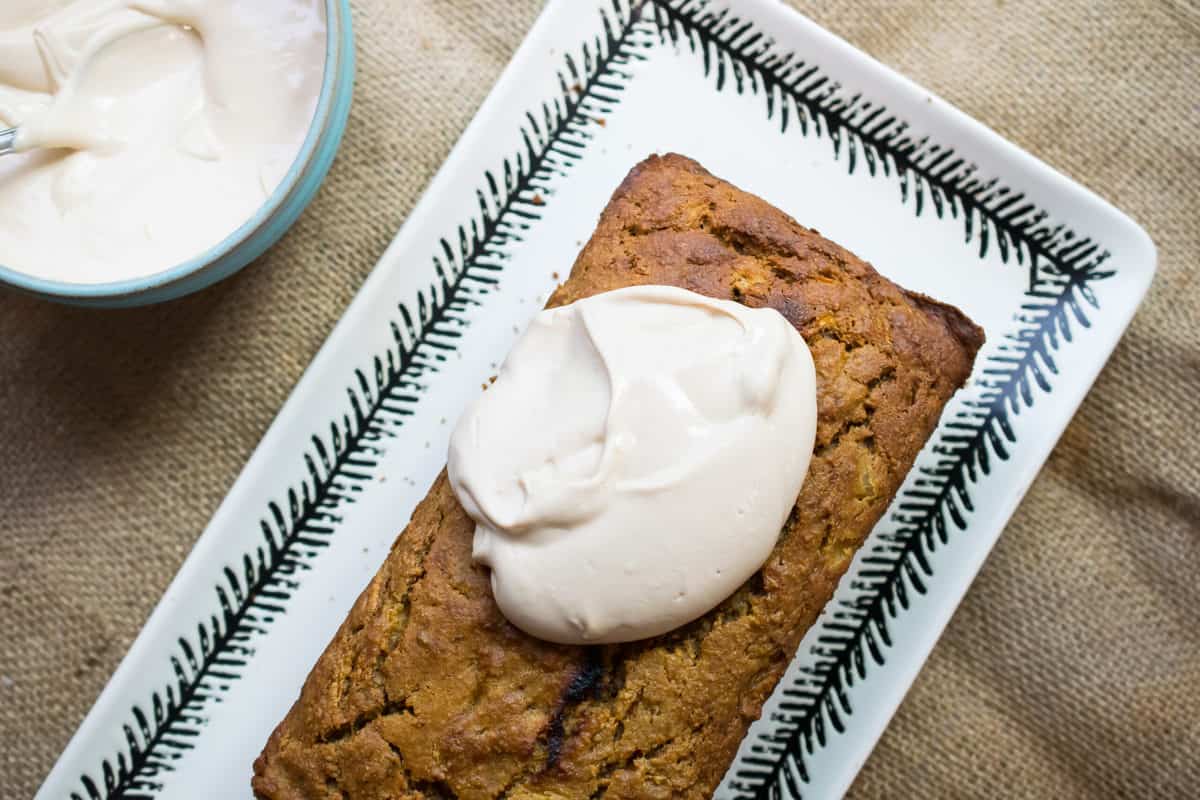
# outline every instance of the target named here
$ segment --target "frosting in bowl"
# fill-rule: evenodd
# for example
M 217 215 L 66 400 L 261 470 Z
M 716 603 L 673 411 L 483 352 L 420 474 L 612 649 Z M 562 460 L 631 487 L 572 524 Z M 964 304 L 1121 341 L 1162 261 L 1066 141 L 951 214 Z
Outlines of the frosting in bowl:
M 451 437 L 448 472 L 455 493 L 475 523 L 474 560 L 491 568 L 492 589 L 500 609 L 514 625 L 544 640 L 572 644 L 630 641 L 664 633 L 702 615 L 724 600 L 765 563 L 797 498 L 811 458 L 816 426 L 815 369 L 804 338 L 775 310 L 750 308 L 671 287 L 647 286 L 615 290 L 541 312 L 514 347 L 493 385 L 462 416 Z
M 11 0 L 0 5 L 0 122 L 20 128 L 17 144 L 27 152 L 0 158 L 0 264 L 36 277 L 73 283 L 100 283 L 144 277 L 169 269 L 212 248 L 252 217 L 279 185 L 298 154 L 311 125 L 324 76 L 326 41 L 325 5 L 317 0 Z

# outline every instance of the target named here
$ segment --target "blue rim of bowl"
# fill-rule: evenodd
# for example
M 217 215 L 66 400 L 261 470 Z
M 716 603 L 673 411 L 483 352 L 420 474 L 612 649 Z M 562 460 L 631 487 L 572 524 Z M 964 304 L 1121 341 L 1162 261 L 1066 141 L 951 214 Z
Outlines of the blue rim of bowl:
M 354 44 L 349 0 L 326 0 L 327 43 L 322 87 L 308 133 L 294 161 L 277 188 L 253 216 L 215 246 L 176 266 L 144 277 L 112 282 L 89 284 L 43 279 L 0 265 L 0 282 L 18 290 L 65 302 L 114 301 L 142 296 L 157 290 L 167 290 L 231 255 L 241 245 L 253 239 L 293 197 L 312 166 L 318 185 L 331 164 L 342 135 L 351 99 L 354 71 Z M 237 271 L 243 264 L 225 268 L 219 276 L 184 289 L 180 295 L 195 291 Z M 292 212 L 288 227 L 307 203 L 306 199 Z M 282 234 L 282 229 L 267 245 L 257 249 L 261 252 Z M 336 131 L 327 127 L 331 120 L 335 122 Z

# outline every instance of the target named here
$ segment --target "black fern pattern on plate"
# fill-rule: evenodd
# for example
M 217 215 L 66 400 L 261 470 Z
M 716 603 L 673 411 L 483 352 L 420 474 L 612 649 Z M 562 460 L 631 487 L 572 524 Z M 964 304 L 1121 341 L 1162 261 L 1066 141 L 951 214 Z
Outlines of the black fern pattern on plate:
M 713 8 L 707 0 L 664 0 L 653 5 L 656 22 L 665 40 L 701 56 L 705 74 L 715 80 L 716 89 L 764 97 L 767 119 L 777 120 L 783 133 L 794 123 L 802 134 L 825 138 L 851 174 L 864 164 L 870 175 L 896 179 L 901 201 L 919 216 L 931 205 L 937 217 L 962 219 L 965 243 L 978 242 L 978 258 L 985 258 L 993 242 L 1002 261 L 1028 265 L 1029 285 L 1014 330 L 986 361 L 978 379 L 982 391 L 934 435 L 935 466 L 919 468 L 918 478 L 893 503 L 893 530 L 875 538 L 853 573 L 853 599 L 838 601 L 818 623 L 813 664 L 784 691 L 769 727 L 733 767 L 729 787 L 737 799 L 799 797 L 809 777 L 806 762 L 852 712 L 847 689 L 866 677 L 870 661 L 882 666 L 891 640 L 887 622 L 909 606 L 910 593 L 922 594 L 932 572 L 929 556 L 938 546 L 948 544 L 951 529 L 965 530 L 972 505 L 969 488 L 989 472 L 994 459 L 1006 460 L 1016 439 L 1010 417 L 1034 405 L 1035 391 L 1052 392 L 1050 376 L 1057 373 L 1054 352 L 1072 339 L 1074 326 L 1089 327 L 1087 307 L 1099 308 L 1091 284 L 1114 274 L 1102 268 L 1110 255 L 1091 239 L 1082 239 L 1061 225 L 1055 225 L 1023 195 L 979 175 L 979 169 L 948 148 L 910 134 L 907 124 L 860 94 L 847 95 L 837 83 L 793 53 L 782 52 L 751 22 L 739 19 L 730 7 Z
M 392 347 L 374 358 L 371 371 L 356 370 L 348 388 L 346 412 L 323 433 L 314 434 L 303 457 L 308 478 L 287 491 L 286 503 L 271 502 L 259 524 L 262 542 L 235 567 L 227 566 L 215 591 L 219 610 L 197 625 L 195 637 L 181 636 L 171 659 L 175 680 L 150 696 L 150 713 L 135 705 L 123 729 L 126 749 L 101 763 L 99 784 L 91 775 L 81 775 L 82 793 L 72 793 L 72 800 L 111 798 L 151 798 L 162 788 L 161 777 L 191 749 L 205 722 L 203 710 L 239 677 L 254 653 L 251 643 L 284 609 L 309 561 L 327 546 L 341 519 L 338 512 L 372 479 L 382 453 L 380 445 L 413 412 L 428 377 L 439 370 L 461 338 L 469 308 L 480 305 L 506 264 L 505 248 L 522 239 L 552 194 L 551 180 L 564 174 L 584 154 L 596 119 L 611 114 L 630 75 L 625 68 L 657 39 L 652 23 L 642 18 L 641 5 L 614 2 L 611 10 L 600 15 L 602 32 L 564 56 L 558 78 L 561 94 L 527 113 L 520 132 L 524 146 L 494 171 L 487 171 L 477 192 L 478 211 L 431 257 L 435 279 L 411 306 L 400 304 L 391 327 Z
M 866 676 L 869 662 L 882 663 L 891 641 L 887 626 L 931 574 L 927 556 L 956 529 L 965 529 L 972 506 L 968 491 L 1015 442 L 1009 417 L 1034 404 L 1035 388 L 1048 393 L 1057 351 L 1097 304 L 1090 284 L 1113 274 L 1101 269 L 1109 254 L 1049 219 L 1021 194 L 984 177 L 951 150 L 910 134 L 906 123 L 860 95 L 849 95 L 815 66 L 779 49 L 755 24 L 704 0 L 615 0 L 599 17 L 598 34 L 563 56 L 558 93 L 524 116 L 522 148 L 483 176 L 477 192 L 477 212 L 441 244 L 432 261 L 434 279 L 412 304 L 398 304 L 391 329 L 392 346 L 352 374 L 343 415 L 312 436 L 303 458 L 307 477 L 266 508 L 258 526 L 262 543 L 222 570 L 214 613 L 178 638 L 170 663 L 175 678 L 131 710 L 123 729 L 125 748 L 100 764 L 99 780 L 85 773 L 71 800 L 154 797 L 205 726 L 205 711 L 240 676 L 254 655 L 253 643 L 285 609 L 310 561 L 327 547 L 341 520 L 340 510 L 362 492 L 382 457 L 381 444 L 413 413 L 426 384 L 457 347 L 470 309 L 483 303 L 505 266 L 509 246 L 521 240 L 553 197 L 553 184 L 587 151 L 595 122 L 613 113 L 633 75 L 628 68 L 654 46 L 670 45 L 696 54 L 718 90 L 763 97 L 766 116 L 786 131 L 825 138 L 851 174 L 864 165 L 870 175 L 896 180 L 901 204 L 962 220 L 965 243 L 977 245 L 980 259 L 995 245 L 1002 261 L 1025 265 L 1030 275 L 1027 296 L 1014 330 L 983 369 L 984 393 L 940 431 L 933 448 L 939 457 L 896 502 L 895 529 L 873 546 L 854 576 L 857 596 L 821 619 L 816 662 L 800 681 L 786 687 L 770 734 L 755 741 L 752 754 L 735 764 L 732 785 L 737 798 L 799 797 L 807 778 L 806 761 L 851 712 L 846 689 Z

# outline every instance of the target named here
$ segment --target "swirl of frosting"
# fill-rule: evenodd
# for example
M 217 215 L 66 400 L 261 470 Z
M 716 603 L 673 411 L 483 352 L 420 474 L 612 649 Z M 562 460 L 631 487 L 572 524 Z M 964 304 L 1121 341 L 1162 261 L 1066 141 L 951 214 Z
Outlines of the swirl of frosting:
M 498 607 L 513 624 L 538 638 L 566 644 L 628 642 L 664 633 L 703 615 L 724 600 L 765 563 L 796 500 L 810 462 L 816 427 L 815 369 L 808 347 L 794 327 L 775 310 L 750 308 L 671 287 L 641 286 L 608 292 L 540 313 L 513 349 L 494 384 L 464 413 L 451 438 L 448 470 L 455 493 L 476 524 L 473 559 L 491 568 L 491 582 Z

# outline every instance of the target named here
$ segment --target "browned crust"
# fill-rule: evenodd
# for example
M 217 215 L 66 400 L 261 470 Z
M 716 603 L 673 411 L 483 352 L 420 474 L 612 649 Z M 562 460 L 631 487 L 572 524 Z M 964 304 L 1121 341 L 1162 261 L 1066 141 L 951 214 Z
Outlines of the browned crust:
M 818 376 L 819 418 L 815 454 L 797 506 L 766 566 L 732 597 L 702 619 L 662 637 L 628 645 L 582 648 L 545 644 L 510 627 L 494 605 L 486 572 L 470 563 L 472 525 L 441 475 L 308 678 L 298 700 L 255 762 L 253 788 L 259 798 L 672 798 L 711 797 L 742 737 L 868 532 L 883 513 L 952 394 L 967 378 L 984 334 L 958 310 L 895 286 L 858 258 L 762 201 L 714 177 L 689 158 L 669 154 L 644 160 L 624 179 L 551 306 L 631 284 L 665 284 L 778 310 L 801 331 L 812 348 Z

